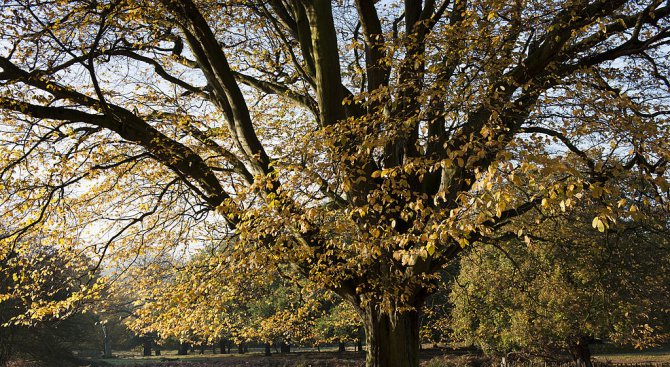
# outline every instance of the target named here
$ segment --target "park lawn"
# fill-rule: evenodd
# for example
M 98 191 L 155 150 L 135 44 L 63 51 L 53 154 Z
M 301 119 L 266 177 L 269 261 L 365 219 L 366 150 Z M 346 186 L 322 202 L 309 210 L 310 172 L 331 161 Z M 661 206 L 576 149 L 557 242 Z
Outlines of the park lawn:
M 251 367 L 258 365 L 266 366 L 269 359 L 276 362 L 290 362 L 299 365 L 308 364 L 328 361 L 328 365 L 341 366 L 358 366 L 364 364 L 364 355 L 356 352 L 349 352 L 339 353 L 331 351 L 317 352 L 302 352 L 286 354 L 274 354 L 270 357 L 264 357 L 260 351 L 253 351 L 244 355 L 234 354 L 194 354 L 182 356 L 176 355 L 175 351 L 167 350 L 160 356 L 143 357 L 131 352 L 119 352 L 117 358 L 97 360 L 101 365 L 122 366 L 155 366 L 181 364 L 193 364 L 199 366 L 225 367 L 243 365 Z M 643 351 L 604 351 L 594 353 L 593 357 L 595 361 L 623 364 L 670 363 L 670 348 L 662 348 Z M 481 355 L 468 353 L 464 354 L 459 353 L 453 354 L 443 350 L 423 350 L 421 358 L 425 362 L 436 357 L 441 360 L 449 360 L 451 365 L 456 365 L 472 358 L 481 358 Z
M 594 355 L 594 359 L 598 361 L 617 363 L 628 363 L 632 364 L 643 363 L 670 363 L 670 348 L 666 349 L 656 349 L 643 351 L 619 352 L 598 354 Z
M 140 356 L 137 352 L 131 351 L 114 352 L 114 358 L 102 359 L 93 359 L 102 365 L 122 366 L 145 365 L 166 362 L 173 362 L 192 363 L 218 361 L 224 361 L 233 358 L 238 359 L 247 357 L 233 354 L 199 354 L 177 355 L 175 351 L 168 350 L 162 351 L 162 355 L 158 356 Z M 249 357 L 257 355 L 259 353 L 249 353 Z
M 94 360 L 102 366 L 108 365 L 115 366 L 160 366 L 164 365 L 171 366 L 177 363 L 180 365 L 184 364 L 201 366 L 224 367 L 244 365 L 249 367 L 260 366 L 267 366 L 268 361 L 280 362 L 299 365 L 316 363 L 318 365 L 325 363 L 330 366 L 357 366 L 364 363 L 364 355 L 354 352 L 337 353 L 333 352 L 304 352 L 285 354 L 274 354 L 269 358 L 258 352 L 251 352 L 243 355 L 235 354 L 206 354 L 202 355 L 196 354 L 181 356 L 173 354 L 165 354 L 160 356 L 142 357 L 130 354 L 125 356 L 122 352 L 115 358 Z

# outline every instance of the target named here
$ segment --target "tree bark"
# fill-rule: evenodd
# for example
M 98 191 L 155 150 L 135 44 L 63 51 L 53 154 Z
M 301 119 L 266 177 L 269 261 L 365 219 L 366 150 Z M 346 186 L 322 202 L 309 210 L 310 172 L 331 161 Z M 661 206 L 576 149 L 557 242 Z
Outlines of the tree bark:
M 243 342 L 240 342 L 238 345 L 238 354 L 244 354 L 245 352 L 245 346 Z
M 7 364 L 14 354 L 13 345 L 13 340 L 11 340 L 11 335 L 2 334 L 0 340 L 0 366 L 4 366 Z
M 346 347 L 345 343 L 340 341 L 338 344 L 338 352 L 344 352 L 346 351 Z
M 379 312 L 377 308 L 372 305 L 365 308 L 364 329 L 365 327 L 367 348 L 366 361 L 366 367 L 419 367 L 418 355 L 419 349 L 419 316 L 417 311 L 407 312 L 390 315 Z
M 580 337 L 575 340 L 569 342 L 569 351 L 577 367 L 592 367 L 591 356 L 591 351 L 590 353 L 588 338 Z
M 271 350 L 270 343 L 265 343 L 264 348 L 264 355 L 267 356 L 271 356 Z
M 177 355 L 187 355 L 188 353 L 189 348 L 189 344 L 185 342 L 182 342 L 179 347 Z
M 219 347 L 222 355 L 227 353 L 227 341 L 224 339 L 220 339 L 219 342 Z
M 106 325 L 102 324 L 103 340 L 103 358 L 112 358 L 111 339 L 111 338 L 108 332 Z
M 143 356 L 151 356 L 152 341 L 153 340 L 149 337 L 144 336 L 142 341 L 143 347 Z
M 282 341 L 280 344 L 280 349 L 281 353 L 289 353 L 291 352 L 291 348 L 290 344 L 285 341 Z

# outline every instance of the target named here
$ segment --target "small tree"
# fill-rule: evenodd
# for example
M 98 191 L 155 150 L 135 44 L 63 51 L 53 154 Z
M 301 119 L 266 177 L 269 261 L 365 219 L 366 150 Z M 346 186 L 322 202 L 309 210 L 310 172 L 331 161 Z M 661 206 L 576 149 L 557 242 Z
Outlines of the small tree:
M 11 252 L 0 255 L 0 366 L 15 358 L 34 360 L 50 365 L 77 366 L 81 361 L 73 354 L 74 350 L 94 347 L 91 343 L 96 333 L 95 316 L 81 312 L 86 309 L 82 299 L 78 298 L 78 289 L 87 286 L 88 274 L 81 274 L 73 261 L 48 245 L 40 243 L 38 239 L 32 239 L 30 254 Z
M 332 297 L 320 313 L 319 317 L 314 321 L 314 341 L 318 344 L 338 344 L 338 351 L 344 351 L 346 343 L 362 343 L 361 336 L 359 331 L 362 326 L 359 316 L 350 305 L 337 298 Z
M 462 260 L 461 271 L 451 295 L 454 306 L 452 315 L 454 334 L 458 339 L 474 343 L 490 353 L 514 352 L 547 355 L 558 350 L 567 350 L 579 365 L 591 366 L 589 344 L 597 340 L 643 347 L 653 345 L 670 337 L 670 300 L 665 296 L 670 289 L 670 225 L 665 214 L 660 212 L 656 220 L 648 219 L 643 224 L 631 222 L 630 217 L 621 219 L 602 232 L 597 231 L 598 223 L 592 207 L 581 207 L 566 213 L 555 215 L 526 236 L 526 240 L 514 238 L 490 244 L 481 244 L 472 249 Z M 638 210 L 633 207 L 633 216 Z

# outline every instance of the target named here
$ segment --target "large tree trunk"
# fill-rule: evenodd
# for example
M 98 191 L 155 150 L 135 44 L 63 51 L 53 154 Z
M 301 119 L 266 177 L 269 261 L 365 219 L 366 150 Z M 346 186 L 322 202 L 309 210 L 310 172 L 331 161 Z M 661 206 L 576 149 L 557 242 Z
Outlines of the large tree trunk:
M 419 316 L 417 311 L 408 312 L 391 315 L 380 313 L 373 305 L 365 309 L 364 326 L 366 334 L 367 353 L 366 362 L 366 367 L 419 367 L 418 355 L 419 349 Z
M 592 367 L 591 357 L 591 353 L 589 347 L 589 338 L 581 337 L 573 340 L 568 343 L 569 351 L 572 356 L 575 363 L 577 367 Z
M 222 355 L 227 353 L 227 340 L 223 339 L 220 339 L 219 342 L 219 347 Z

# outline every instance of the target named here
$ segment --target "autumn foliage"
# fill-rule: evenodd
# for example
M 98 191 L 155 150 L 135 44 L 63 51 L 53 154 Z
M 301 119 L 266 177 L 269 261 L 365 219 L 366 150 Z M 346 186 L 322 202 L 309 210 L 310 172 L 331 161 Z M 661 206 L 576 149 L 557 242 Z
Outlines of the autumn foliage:
M 16 0 L 0 5 L 0 129 L 0 217 L 3 221 L 0 255 L 32 251 L 24 238 L 38 235 L 68 254 L 85 254 L 89 274 L 108 268 L 95 284 L 114 283 L 140 265 L 148 277 L 166 265 L 182 266 L 201 248 L 213 248 L 201 261 L 212 278 L 235 277 L 237 269 L 269 269 L 287 278 L 301 278 L 335 293 L 351 305 L 365 327 L 369 366 L 417 366 L 420 311 L 428 295 L 434 291 L 438 273 L 472 243 L 514 235 L 527 242 L 535 221 L 511 234 L 505 230 L 510 221 L 539 209 L 567 210 L 588 198 L 607 198 L 587 221 L 604 233 L 620 218 L 643 213 L 642 206 L 668 207 L 669 89 L 667 70 L 670 8 L 666 2 L 610 0 L 528 1 L 473 0 L 337 1 L 62 0 L 42 2 Z M 176 300 L 196 300 L 201 292 L 219 292 L 221 285 L 204 278 L 197 286 L 179 274 L 170 289 Z M 79 298 L 94 297 L 101 289 L 93 285 L 81 289 Z M 651 185 L 649 197 L 639 197 L 634 185 Z M 619 182 L 629 182 L 631 189 L 620 189 Z M 225 307 L 225 298 L 212 307 Z

